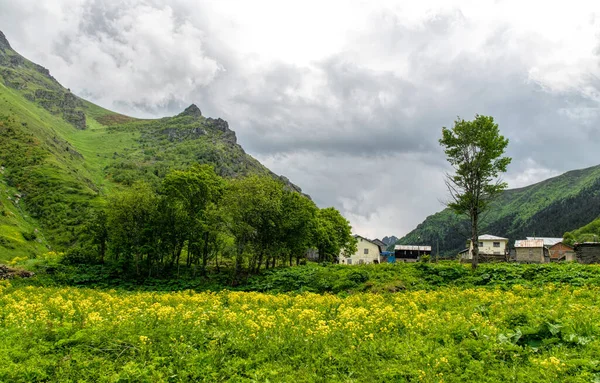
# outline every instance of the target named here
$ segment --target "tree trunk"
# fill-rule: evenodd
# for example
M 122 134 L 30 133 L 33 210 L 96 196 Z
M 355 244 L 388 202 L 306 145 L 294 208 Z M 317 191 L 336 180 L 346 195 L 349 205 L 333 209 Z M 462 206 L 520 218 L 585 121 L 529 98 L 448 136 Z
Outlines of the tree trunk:
M 243 260 L 243 255 L 245 244 L 245 238 L 241 238 L 243 239 L 239 243 L 238 241 L 237 252 L 235 262 L 235 275 L 236 277 L 240 274 Z
M 264 249 L 261 248 L 258 259 L 257 265 L 255 270 L 255 274 L 256 272 L 258 274 L 262 265 L 264 253 Z
M 208 253 L 209 247 L 208 243 L 209 239 L 209 232 L 207 231 L 204 236 L 205 237 L 203 254 L 202 255 L 202 276 L 206 275 L 206 270 L 208 259 Z
M 106 246 L 106 239 L 103 237 L 100 242 L 100 263 L 103 264 L 104 264 L 105 260 Z
M 478 266 L 479 251 L 478 230 L 478 217 L 476 212 L 472 217 L 472 227 L 471 240 L 473 249 L 472 252 L 472 269 L 475 270 Z

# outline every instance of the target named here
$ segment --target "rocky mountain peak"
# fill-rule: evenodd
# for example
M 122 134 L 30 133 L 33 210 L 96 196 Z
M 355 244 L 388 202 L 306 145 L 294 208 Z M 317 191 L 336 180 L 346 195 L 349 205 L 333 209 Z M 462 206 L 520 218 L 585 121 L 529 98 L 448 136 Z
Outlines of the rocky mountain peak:
M 202 116 L 202 113 L 199 107 L 194 104 L 192 104 L 184 110 L 179 116 L 191 116 L 196 118 Z
M 0 31 L 0 49 L 12 49 L 8 41 L 2 31 Z

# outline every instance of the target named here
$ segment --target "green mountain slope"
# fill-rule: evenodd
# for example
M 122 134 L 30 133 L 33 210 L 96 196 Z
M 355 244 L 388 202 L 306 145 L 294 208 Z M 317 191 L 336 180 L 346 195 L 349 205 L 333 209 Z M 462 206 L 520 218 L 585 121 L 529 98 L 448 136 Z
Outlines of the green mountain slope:
M 301 190 L 283 177 L 277 176 L 245 152 L 237 142 L 235 134 L 224 120 L 203 117 L 199 108 L 193 105 L 177 116 L 151 120 L 142 120 L 122 115 L 102 108 L 78 97 L 62 86 L 51 76 L 48 70 L 22 57 L 10 45 L 4 35 L 0 33 L 0 261 L 11 257 L 34 255 L 51 248 L 58 250 L 64 249 L 77 242 L 79 231 L 86 222 L 90 208 L 103 204 L 107 196 L 140 180 L 157 186 L 168 169 L 185 168 L 194 163 L 212 164 L 219 175 L 229 177 L 262 174 L 282 179 L 291 189 Z M 21 196 L 15 201 L 15 195 Z
M 600 239 L 600 217 L 593 221 L 579 228 L 564 234 L 564 238 L 567 243 L 572 244 L 579 242 L 598 242 Z
M 568 172 L 564 174 L 524 188 L 506 190 L 484 215 L 480 232 L 509 238 L 511 246 L 514 240 L 532 236 L 562 237 L 565 232 L 578 228 L 592 221 L 600 215 L 600 165 L 590 168 Z M 440 254 L 449 256 L 464 248 L 470 232 L 467 220 L 454 214 L 448 208 L 440 212 L 428 217 L 412 231 L 397 242 L 399 244 L 421 244 L 432 245 L 434 249 L 439 242 Z

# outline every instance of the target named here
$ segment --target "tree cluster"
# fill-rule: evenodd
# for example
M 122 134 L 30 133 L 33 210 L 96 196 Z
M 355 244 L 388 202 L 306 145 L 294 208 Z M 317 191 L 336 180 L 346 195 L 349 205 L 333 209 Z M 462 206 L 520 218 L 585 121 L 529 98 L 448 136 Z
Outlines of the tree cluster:
M 333 261 L 341 251 L 354 251 L 355 244 L 348 221 L 334 208 L 319 209 L 310 199 L 288 188 L 283 183 L 268 176 L 254 176 L 229 180 L 219 177 L 210 165 L 195 165 L 186 170 L 173 170 L 165 176 L 157 190 L 145 183 L 137 183 L 109 199 L 105 207 L 96 211 L 85 230 L 87 240 L 82 248 L 71 252 L 71 259 L 86 262 L 115 263 L 137 275 L 155 276 L 178 273 L 182 269 L 203 275 L 210 268 L 218 270 L 225 266 L 239 273 L 257 273 L 263 268 L 302 263 L 309 249 L 317 250 L 320 261 Z

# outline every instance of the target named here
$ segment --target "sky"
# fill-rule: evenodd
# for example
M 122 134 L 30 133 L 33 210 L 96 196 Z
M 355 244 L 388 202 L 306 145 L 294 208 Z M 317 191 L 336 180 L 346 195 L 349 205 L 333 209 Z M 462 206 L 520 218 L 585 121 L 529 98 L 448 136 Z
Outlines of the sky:
M 276 173 L 285 175 L 322 207 L 335 206 L 352 223 L 354 233 L 368 237 L 403 236 L 430 215 L 443 209 L 447 196 L 443 175 L 450 170 L 439 142 L 442 127 L 452 127 L 455 118 L 473 119 L 476 114 L 493 116 L 509 143 L 506 154 L 514 158 L 504 178 L 511 188 L 522 187 L 568 171 L 600 164 L 600 1 L 543 2 L 539 1 L 468 1 L 256 0 L 174 1 L 151 0 L 0 0 L 0 27 L 16 51 L 47 68 L 56 79 L 77 94 L 104 107 L 136 117 L 159 117 L 175 115 L 194 102 L 206 116 L 226 118 L 244 149 Z

